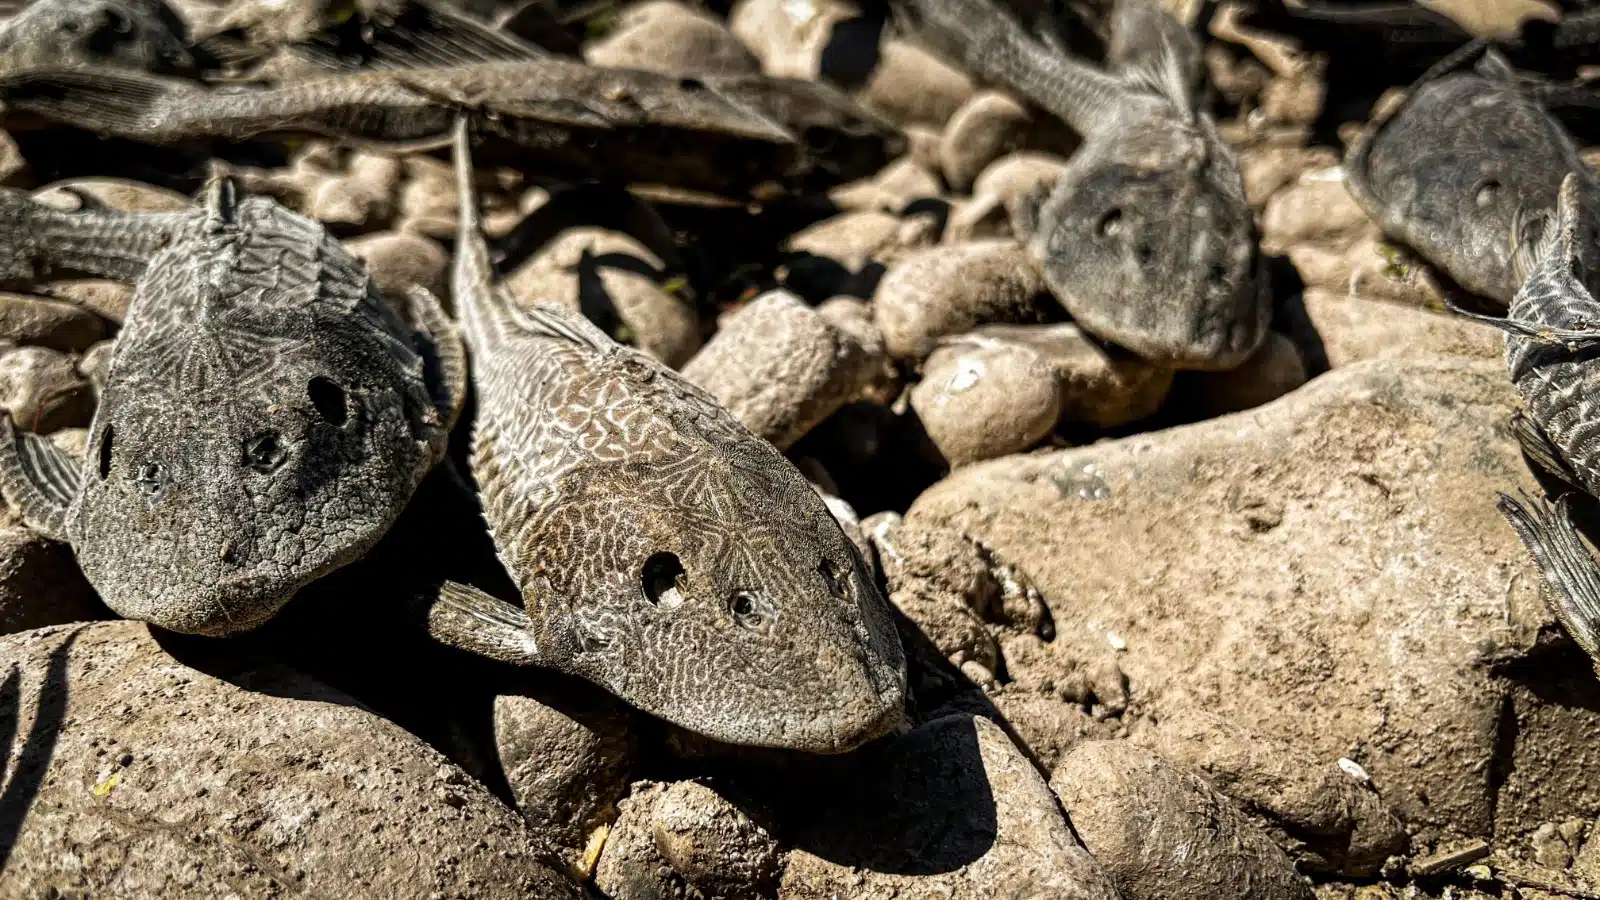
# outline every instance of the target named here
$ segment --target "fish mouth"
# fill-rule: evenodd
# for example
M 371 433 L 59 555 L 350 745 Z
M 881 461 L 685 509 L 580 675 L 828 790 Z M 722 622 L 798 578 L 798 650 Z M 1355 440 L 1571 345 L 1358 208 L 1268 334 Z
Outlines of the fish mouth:
M 290 585 L 279 591 L 266 577 L 221 578 L 203 583 L 169 584 L 158 590 L 129 585 L 103 595 L 107 606 L 119 614 L 175 633 L 208 637 L 228 637 L 251 631 L 268 621 L 294 596 L 299 585 Z

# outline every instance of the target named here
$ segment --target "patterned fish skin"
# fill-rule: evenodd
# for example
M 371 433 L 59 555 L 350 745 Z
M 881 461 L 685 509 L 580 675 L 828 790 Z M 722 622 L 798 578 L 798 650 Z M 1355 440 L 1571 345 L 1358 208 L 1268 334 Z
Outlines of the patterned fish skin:
M 1210 117 L 1196 109 L 1192 90 L 1198 75 L 1198 47 L 1189 32 L 1152 0 L 1118 0 L 1113 12 L 1109 72 L 1043 46 L 992 0 L 895 0 L 895 11 L 922 41 L 988 81 L 1010 89 L 1059 116 L 1085 138 L 1053 190 L 1039 192 L 1012 212 L 1014 227 L 1041 266 L 1050 289 L 1082 327 L 1153 362 L 1183 369 L 1224 370 L 1235 368 L 1258 349 L 1267 332 L 1271 302 L 1259 273 L 1253 225 L 1236 156 L 1219 135 Z
M 809 484 L 777 450 L 745 429 L 710 397 L 649 357 L 613 342 L 581 316 L 541 304 L 521 309 L 496 284 L 478 223 L 465 130 L 457 129 L 456 148 L 462 207 L 454 279 L 455 302 L 471 355 L 478 407 L 471 462 L 500 557 L 520 589 L 527 614 L 526 661 L 584 677 L 650 714 L 723 742 L 839 753 L 892 730 L 901 720 L 906 677 L 903 654 L 887 605 L 858 553 Z
M 1506 331 L 1507 366 L 1526 409 L 1513 417 L 1512 427 L 1527 456 L 1556 480 L 1600 497 L 1600 417 L 1593 406 L 1600 355 L 1600 306 L 1585 283 L 1600 265 L 1600 231 L 1591 212 L 1595 208 L 1592 181 L 1575 171 L 1563 178 L 1555 208 L 1515 217 L 1509 252 L 1515 272 L 1525 278 L 1504 319 L 1464 313 Z M 1600 568 L 1579 537 L 1571 519 L 1565 494 L 1553 504 L 1524 495 L 1520 500 L 1501 493 L 1497 505 L 1524 544 L 1547 585 L 1546 599 L 1552 611 L 1600 672 Z
M 96 210 L 64 214 L 12 196 L 5 205 L 9 230 L 36 221 L 51 223 L 26 242 L 10 230 L 5 243 L 32 258 L 68 258 L 81 268 L 124 276 L 147 255 L 111 359 L 107 385 L 93 421 L 77 489 L 64 515 L 64 531 L 86 576 L 113 611 L 185 634 L 224 635 L 246 631 L 273 616 L 303 585 L 363 555 L 390 527 L 427 470 L 442 457 L 455 404 L 437 399 L 425 380 L 423 351 L 428 349 L 376 291 L 362 267 L 321 226 L 264 198 L 236 199 L 230 182 L 218 180 L 203 210 L 147 216 Z M 90 239 L 104 241 L 99 258 Z
M 1567 172 L 1588 172 L 1573 142 L 1558 122 L 1515 79 L 1514 72 L 1497 50 L 1486 49 L 1468 69 L 1473 57 L 1447 62 L 1418 80 L 1401 106 L 1370 124 L 1351 148 L 1344 165 L 1352 196 L 1391 238 L 1408 244 L 1469 292 L 1508 304 L 1522 283 L 1510 266 L 1508 237 L 1516 211 L 1553 209 L 1559 187 Z

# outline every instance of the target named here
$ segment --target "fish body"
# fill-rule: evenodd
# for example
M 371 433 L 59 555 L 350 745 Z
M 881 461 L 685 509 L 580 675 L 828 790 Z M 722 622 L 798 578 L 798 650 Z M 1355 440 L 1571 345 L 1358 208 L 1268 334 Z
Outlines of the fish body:
M 1511 301 L 1521 283 L 1511 267 L 1512 223 L 1519 210 L 1549 210 L 1555 206 L 1558 189 L 1567 173 L 1577 172 L 1593 183 L 1569 135 L 1520 83 L 1504 58 L 1491 47 L 1446 64 L 1421 78 L 1398 107 L 1369 125 L 1348 152 L 1344 167 L 1351 194 L 1388 236 L 1406 244 L 1467 291 L 1505 304 Z
M 453 280 L 455 301 L 470 351 L 478 406 L 471 460 L 498 553 L 521 592 L 524 609 L 461 591 L 441 601 L 431 621 L 442 640 L 512 662 L 551 667 L 589 679 L 645 711 L 683 727 L 731 743 L 839 753 L 886 732 L 900 721 L 905 685 L 904 660 L 888 607 L 855 547 L 802 476 L 774 447 L 750 433 L 712 399 L 662 364 L 612 341 L 576 313 L 543 304 L 520 307 L 496 284 L 477 222 L 465 128 L 458 132 L 457 164 L 463 207 Z
M 1013 225 L 1042 269 L 1050 289 L 1085 331 L 1171 368 L 1222 370 L 1234 368 L 1255 352 L 1266 336 L 1270 307 L 1255 250 L 1253 223 L 1235 154 L 1192 100 L 1199 55 L 1191 35 L 1150 0 L 1119 0 L 1113 12 L 1108 71 L 1045 47 L 991 0 L 896 0 L 896 13 L 920 40 L 988 81 L 1006 87 L 1058 116 L 1085 138 L 1056 184 L 1013 209 Z
M 104 276 L 136 278 L 133 300 L 111 356 L 106 384 L 82 461 L 72 460 L 35 435 L 13 429 L 0 444 L 0 485 L 32 525 L 70 543 L 86 576 L 113 611 L 178 632 L 217 635 L 247 631 L 273 616 L 303 585 L 361 556 L 387 531 L 426 472 L 439 460 L 463 393 L 461 350 L 435 302 L 420 291 L 411 297 L 413 313 L 431 324 L 416 332 L 380 297 L 363 269 L 320 225 L 263 198 L 239 199 L 226 179 L 214 182 L 204 210 L 146 215 L 91 209 L 66 214 L 10 195 L 3 207 L 13 275 L 44 261 Z

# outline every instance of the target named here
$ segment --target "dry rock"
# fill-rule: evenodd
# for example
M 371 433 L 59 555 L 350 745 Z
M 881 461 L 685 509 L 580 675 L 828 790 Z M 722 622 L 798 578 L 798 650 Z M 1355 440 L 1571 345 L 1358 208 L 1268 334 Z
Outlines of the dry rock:
M 106 330 L 104 321 L 93 313 L 74 305 L 29 295 L 0 292 L 0 339 L 19 344 L 36 345 L 62 351 L 82 351 L 105 337 Z
M 103 279 L 66 279 L 41 284 L 36 289 L 46 296 L 76 305 L 118 325 L 124 321 L 133 296 L 133 286 L 127 283 Z
M 1052 367 L 1036 349 L 1008 342 L 959 340 L 940 347 L 924 362 L 923 379 L 911 388 L 910 404 L 935 447 L 951 468 L 1026 450 L 1050 435 L 1060 418 L 1063 405 L 1062 387 Z
M 1072 323 L 1045 325 L 986 325 L 953 342 L 998 341 L 1029 347 L 1037 352 L 1060 381 L 1063 399 L 1061 421 L 1086 424 L 1098 428 L 1116 428 L 1156 413 L 1174 382 L 1173 371 L 1156 366 L 1131 353 L 1096 341 Z
M 1504 359 L 1503 340 L 1497 330 L 1460 317 L 1354 296 L 1343 296 L 1330 291 L 1307 290 L 1302 303 L 1313 335 L 1296 335 L 1303 349 L 1335 368 L 1363 360 L 1384 357 L 1454 356 L 1495 361 Z
M 1377 791 L 1415 832 L 1477 836 L 1493 834 L 1507 685 L 1489 672 L 1488 659 L 1513 660 L 1525 655 L 1549 619 L 1521 544 L 1495 511 L 1494 495 L 1531 482 L 1505 421 L 1518 402 L 1500 361 L 1425 358 L 1372 360 L 1336 369 L 1277 401 L 1242 414 L 1078 449 L 1002 459 L 960 470 L 919 497 L 905 521 L 954 527 L 977 538 L 1028 572 L 1051 605 L 1058 661 L 1092 659 L 1114 634 L 1139 714 L 1159 718 L 1200 707 L 1318 759 L 1348 758 L 1368 772 Z M 1526 778 L 1554 777 L 1536 766 Z
M 1271 332 L 1258 350 L 1238 368 L 1224 372 L 1184 372 L 1179 377 L 1179 387 L 1173 391 L 1172 403 L 1184 417 L 1208 418 L 1253 408 L 1274 400 L 1304 384 L 1308 376 L 1306 365 L 1295 342 L 1282 334 Z
M 889 269 L 879 284 L 874 297 L 875 315 L 891 357 L 914 363 L 927 359 L 941 337 L 963 333 L 987 323 L 1033 323 L 1064 319 L 1066 315 L 1047 293 L 1041 276 L 1021 244 L 1007 240 L 989 240 L 925 249 L 912 253 Z
M 658 796 L 652 810 L 651 824 L 657 852 L 677 873 L 708 897 L 730 897 L 769 896 L 777 882 L 782 860 L 779 844 L 763 826 L 709 785 L 688 781 L 671 784 Z
M 348 697 L 278 664 L 243 664 L 217 677 L 175 660 L 140 623 L 121 621 L 29 631 L 0 640 L 0 658 L 7 662 L 0 695 L 20 718 L 7 766 L 9 799 L 27 808 L 0 880 L 0 897 L 111 896 L 134 898 L 201 898 L 278 895 L 289 885 L 302 894 L 333 898 L 388 896 L 580 896 L 578 889 L 538 861 L 539 849 L 515 814 L 441 755 L 400 728 L 361 709 Z
M 91 383 L 97 401 L 104 388 L 108 377 L 111 357 L 116 342 L 110 340 L 106 340 L 95 345 L 82 355 L 77 362 L 77 372 Z
M 1136 736 L 1164 759 L 1198 774 L 1267 828 L 1268 832 L 1302 869 L 1360 877 L 1376 876 L 1388 857 L 1406 854 L 1410 841 L 1403 825 L 1371 783 L 1362 783 L 1330 759 L 1318 759 L 1279 739 L 1273 739 L 1205 711 L 1188 708 L 1162 720 L 1159 725 Z
M 1028 109 L 1007 94 L 992 89 L 976 92 L 945 124 L 940 154 L 941 170 L 951 189 L 963 192 L 969 190 L 980 173 L 997 159 L 1020 148 L 1026 140 L 1033 119 Z
M 87 426 L 93 415 L 96 403 L 95 392 L 90 382 L 76 370 L 75 357 L 42 347 L 19 347 L 7 350 L 0 357 L 0 407 L 20 426 L 41 434 L 47 434 L 61 428 Z
M 1274 193 L 1266 203 L 1261 219 L 1262 247 L 1269 252 L 1281 252 L 1284 248 L 1303 243 L 1348 247 L 1360 236 L 1371 231 L 1374 226 L 1366 214 L 1356 203 L 1347 190 L 1342 167 L 1304 173 L 1295 181 Z
M 1058 900 L 1113 900 L 1118 896 L 1108 876 L 1074 838 L 1041 776 L 999 727 L 986 719 L 954 714 L 928 723 L 906 734 L 865 749 L 840 784 L 809 792 L 819 800 L 809 819 L 802 824 L 778 891 L 782 900 L 884 900 L 911 897 L 987 900 L 998 897 L 1049 897 Z
M 396 157 L 354 150 L 350 155 L 343 171 L 322 179 L 310 193 L 306 206 L 307 215 L 331 227 L 342 227 L 362 231 L 385 227 L 394 217 L 402 165 Z
M 68 211 L 84 208 L 85 203 L 95 203 L 126 212 L 162 212 L 183 210 L 191 205 L 190 199 L 178 192 L 130 180 L 105 177 L 88 177 L 71 179 L 55 182 L 34 192 L 32 198 L 38 202 Z
M 654 808 L 666 786 L 659 784 L 639 783 L 620 804 L 620 814 L 610 830 L 595 867 L 594 884 L 608 900 L 656 900 L 667 897 L 682 897 L 686 900 L 702 900 L 700 893 L 690 887 L 662 856 L 657 848 L 652 821 Z
M 615 338 L 633 345 L 675 369 L 687 361 L 701 345 L 699 318 L 691 305 L 663 288 L 667 278 L 662 260 L 634 238 L 619 232 L 586 226 L 566 229 L 543 246 L 531 259 L 506 276 L 505 286 L 520 303 L 551 302 L 578 311 Z
M 723 322 L 718 334 L 682 369 L 684 377 L 703 388 L 752 431 L 784 450 L 847 402 L 856 399 L 881 370 L 884 360 L 880 340 L 875 347 L 866 345 L 791 294 L 777 290 L 761 296 Z
M 1012 235 L 1010 212 L 1017 203 L 1037 189 L 1058 182 L 1065 167 L 1065 160 L 1053 154 L 1025 151 L 1006 155 L 994 161 L 979 174 L 972 186 L 972 198 L 953 212 L 945 237 L 947 243 L 958 243 L 985 237 L 1008 237 Z
M 536 835 L 558 851 L 572 874 L 583 879 L 592 874 L 591 846 L 598 832 L 600 839 L 618 814 L 617 804 L 628 791 L 636 748 L 627 709 L 609 695 L 590 686 L 567 679 L 547 679 L 525 693 L 498 695 L 493 703 L 496 752 L 519 810 Z
M 408 285 L 419 285 L 446 303 L 450 303 L 446 274 L 450 258 L 443 248 L 435 241 L 416 233 L 390 231 L 355 237 L 344 242 L 346 249 L 364 265 L 373 282 L 387 298 L 403 297 Z
M 677 76 L 707 74 L 742 74 L 759 72 L 760 64 L 755 55 L 719 21 L 705 13 L 671 0 L 646 0 L 631 7 L 622 14 L 616 30 L 584 48 L 585 59 L 590 65 L 639 69 Z
M 1247 199 L 1259 213 L 1279 191 L 1295 184 L 1311 173 L 1331 170 L 1340 166 L 1340 160 L 1334 149 L 1323 147 L 1304 147 L 1297 133 L 1290 142 L 1263 142 L 1238 149 L 1238 156 Z
M 0 635 L 73 622 L 110 618 L 110 614 L 80 571 L 68 545 L 46 539 L 23 527 L 18 520 L 0 527 Z
M 1374 228 L 1363 232 L 1348 246 L 1308 243 L 1289 246 L 1286 253 L 1297 272 L 1308 287 L 1439 310 L 1446 308 L 1440 291 L 1428 267 L 1408 251 L 1389 243 Z
M 863 210 L 834 216 L 799 231 L 789 239 L 788 248 L 793 256 L 786 262 L 783 280 L 786 288 L 802 296 L 820 299 L 841 295 L 868 295 L 882 271 L 882 265 L 897 254 L 902 222 L 898 216 L 878 210 Z
M 1229 802 L 1198 777 L 1180 770 L 1146 750 L 1122 741 L 1088 741 L 1075 746 L 1056 768 L 1049 783 L 1064 805 L 1077 833 L 1113 879 L 1124 900 L 1186 900 L 1200 896 L 1217 900 L 1312 900 L 1311 890 L 1284 854 Z
M 841 296 L 829 299 L 817 307 L 818 314 L 864 349 L 868 358 L 876 361 L 873 369 L 861 392 L 863 398 L 888 405 L 900 394 L 902 384 L 898 370 L 888 356 L 882 335 L 874 319 L 871 304 L 856 297 Z
M 865 86 L 858 92 L 857 99 L 864 107 L 903 127 L 914 125 L 943 128 L 952 115 L 973 96 L 976 90 L 973 80 L 965 73 L 911 42 L 896 38 L 888 38 L 881 43 L 879 61 Z
M 823 50 L 836 39 L 836 27 L 857 15 L 857 11 L 849 4 L 832 0 L 802 4 L 788 3 L 781 0 L 741 0 L 733 6 L 729 18 L 730 31 L 759 58 L 763 71 L 770 75 L 814 80 L 822 71 Z

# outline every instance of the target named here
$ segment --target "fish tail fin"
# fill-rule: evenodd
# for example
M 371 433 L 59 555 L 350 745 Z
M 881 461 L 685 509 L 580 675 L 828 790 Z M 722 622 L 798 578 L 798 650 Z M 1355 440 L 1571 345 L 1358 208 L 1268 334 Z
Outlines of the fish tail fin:
M 150 136 L 159 129 L 162 110 L 184 86 L 163 78 L 136 73 L 98 69 L 91 71 L 67 70 L 26 71 L 0 77 L 0 98 L 8 108 L 26 111 L 60 123 L 98 133 L 131 137 Z

